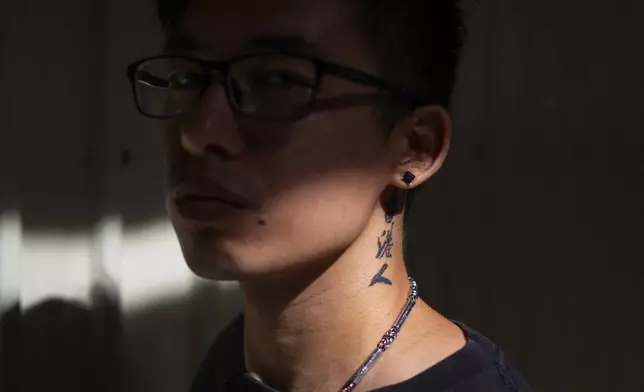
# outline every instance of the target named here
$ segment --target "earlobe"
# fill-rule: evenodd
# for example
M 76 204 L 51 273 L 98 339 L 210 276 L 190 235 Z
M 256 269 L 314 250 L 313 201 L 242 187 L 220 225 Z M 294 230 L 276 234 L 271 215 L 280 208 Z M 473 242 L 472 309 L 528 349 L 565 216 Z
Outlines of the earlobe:
M 411 185 L 416 177 L 412 172 L 408 171 L 407 171 L 401 178 L 404 183 L 408 185 L 406 186 L 411 186 Z

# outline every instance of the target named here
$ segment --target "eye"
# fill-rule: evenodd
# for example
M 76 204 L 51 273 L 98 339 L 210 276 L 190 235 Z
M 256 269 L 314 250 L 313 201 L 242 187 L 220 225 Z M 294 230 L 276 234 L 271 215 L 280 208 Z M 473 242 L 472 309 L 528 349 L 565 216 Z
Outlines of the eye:
M 252 85 L 257 88 L 276 88 L 283 89 L 300 88 L 313 89 L 313 83 L 309 80 L 311 79 L 287 70 L 264 70 L 254 74 L 250 79 Z
M 136 80 L 140 83 L 144 84 L 150 87 L 163 88 L 168 88 L 169 86 L 167 79 L 156 76 L 149 72 L 144 70 L 138 70 L 136 76 Z
M 185 71 L 172 71 L 167 77 L 169 88 L 180 90 L 187 89 L 193 89 L 202 87 L 205 79 L 203 75 L 195 72 Z

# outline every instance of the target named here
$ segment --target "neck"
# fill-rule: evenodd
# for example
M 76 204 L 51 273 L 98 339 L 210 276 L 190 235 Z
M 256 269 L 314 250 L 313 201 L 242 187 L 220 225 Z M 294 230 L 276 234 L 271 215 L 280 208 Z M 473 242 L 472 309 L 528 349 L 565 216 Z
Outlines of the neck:
M 313 272 L 308 279 L 302 277 L 258 282 L 242 281 L 240 286 L 245 298 L 245 353 L 247 370 L 264 383 L 282 391 L 338 391 L 376 346 L 382 336 L 392 325 L 405 304 L 409 291 L 409 284 L 402 253 L 402 220 L 388 223 L 381 216 L 374 216 L 361 236 L 323 271 Z

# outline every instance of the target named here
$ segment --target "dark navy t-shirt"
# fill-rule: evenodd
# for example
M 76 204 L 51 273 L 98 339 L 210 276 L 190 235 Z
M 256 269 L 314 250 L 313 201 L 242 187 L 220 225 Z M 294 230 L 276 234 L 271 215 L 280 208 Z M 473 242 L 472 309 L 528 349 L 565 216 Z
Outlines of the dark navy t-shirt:
M 531 391 L 524 379 L 507 360 L 501 350 L 485 337 L 462 324 L 457 323 L 466 336 L 466 344 L 462 349 L 430 368 L 410 379 L 401 383 L 377 389 L 376 392 L 415 392 L 420 391 L 443 392 L 527 392 Z M 197 374 L 189 392 L 278 392 L 259 382 L 245 372 L 243 346 L 243 316 L 240 316 L 222 332 L 211 347 Z

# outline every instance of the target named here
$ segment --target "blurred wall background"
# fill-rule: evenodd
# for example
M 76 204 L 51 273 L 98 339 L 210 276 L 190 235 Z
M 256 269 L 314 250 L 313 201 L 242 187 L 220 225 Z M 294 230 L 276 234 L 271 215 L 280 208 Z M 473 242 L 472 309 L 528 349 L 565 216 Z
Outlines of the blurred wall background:
M 644 4 L 641 0 L 587 1 L 560 0 L 522 1 L 498 0 L 467 4 L 470 39 L 462 65 L 454 109 L 456 137 L 447 165 L 425 190 L 415 209 L 413 231 L 409 238 L 409 264 L 425 298 L 439 310 L 484 332 L 502 346 L 538 391 L 643 391 L 644 382 L 638 373 L 643 361 L 644 293 L 644 107 Z M 7 0 L 0 3 L 0 313 L 0 390 L 185 391 L 213 336 L 241 309 L 235 285 L 204 282 L 192 276 L 183 263 L 175 237 L 163 214 L 157 124 L 136 114 L 124 70 L 130 60 L 159 52 L 160 34 L 149 0 L 65 0 L 61 1 Z

